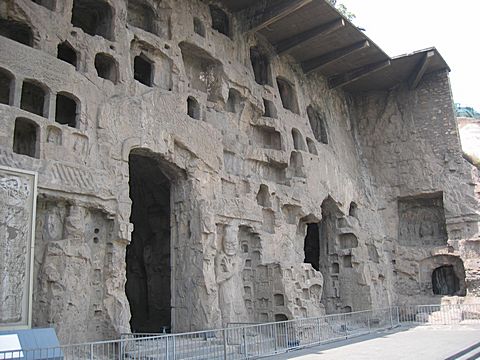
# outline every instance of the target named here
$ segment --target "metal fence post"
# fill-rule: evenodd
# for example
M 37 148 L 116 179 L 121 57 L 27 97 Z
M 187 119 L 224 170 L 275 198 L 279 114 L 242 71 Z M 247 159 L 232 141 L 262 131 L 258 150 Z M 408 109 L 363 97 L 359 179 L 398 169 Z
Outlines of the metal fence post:
M 368 332 L 370 335 L 371 331 L 371 325 L 370 320 L 371 316 L 371 312 L 369 311 L 367 314 L 367 320 Z
M 390 307 L 389 311 L 390 319 L 391 328 L 390 326 L 391 330 L 394 326 L 393 325 L 393 318 L 392 311 L 392 307 Z
M 92 344 L 94 343 L 90 344 L 90 360 L 93 360 L 94 358 L 93 352 L 94 348 L 94 344 Z
M 166 342 L 165 347 L 165 354 L 166 360 L 169 360 L 169 339 L 168 335 L 165 339 Z
M 320 343 L 322 342 L 321 327 L 320 322 L 320 318 L 317 318 L 318 335 L 319 344 Z
M 245 359 L 249 358 L 248 357 L 247 345 L 246 334 L 246 328 L 244 325 L 243 330 L 243 343 L 244 347 Z
M 347 323 L 347 314 L 344 315 L 344 320 L 345 334 L 345 338 L 348 339 Z
M 223 338 L 223 343 L 224 359 L 226 360 L 227 358 L 227 338 L 226 329 L 224 328 L 222 332 Z
M 173 360 L 176 360 L 176 337 L 174 336 L 172 336 L 172 348 Z
M 277 326 L 274 322 L 273 326 L 274 328 L 274 337 L 275 341 L 274 344 L 275 352 L 277 352 L 278 348 L 278 342 L 277 344 L 278 339 L 277 341 L 278 337 Z

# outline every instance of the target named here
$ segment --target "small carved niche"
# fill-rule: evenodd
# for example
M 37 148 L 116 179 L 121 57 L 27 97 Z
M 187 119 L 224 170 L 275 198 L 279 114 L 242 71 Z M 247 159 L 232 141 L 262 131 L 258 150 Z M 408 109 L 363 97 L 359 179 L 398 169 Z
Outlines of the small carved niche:
M 33 33 L 31 28 L 26 24 L 22 22 L 11 20 L 4 19 L 0 19 L 0 36 L 3 36 L 15 41 L 31 47 L 33 47 Z
M 255 81 L 261 85 L 272 85 L 272 78 L 270 70 L 270 62 L 266 53 L 262 51 L 259 47 L 250 47 L 250 58 L 254 74 Z
M 74 0 L 73 4 L 71 24 L 75 27 L 81 28 L 86 34 L 93 36 L 98 35 L 112 41 L 114 40 L 113 33 L 113 11 L 110 5 L 106 1 L 100 0 Z
M 203 92 L 207 94 L 207 100 L 214 102 L 221 100 L 223 103 L 224 99 L 222 93 L 222 80 L 224 76 L 223 65 L 204 50 L 198 47 L 188 43 L 183 42 L 179 44 L 181 50 L 186 74 L 188 78 L 189 82 L 188 86 L 196 90 Z
M 153 83 L 153 62 L 148 58 L 142 54 L 134 57 L 134 79 L 143 84 L 147 86 L 152 87 Z
M 4 69 L 0 68 L 0 103 L 8 105 L 11 103 L 11 96 L 12 92 L 11 90 L 13 87 L 14 82 L 14 78 L 12 74 L 8 71 Z
M 217 6 L 215 5 L 209 5 L 210 13 L 212 21 L 212 28 L 220 33 L 225 35 L 231 38 L 230 22 L 228 14 Z
M 48 117 L 45 110 L 46 100 L 46 92 L 43 85 L 33 80 L 24 80 L 22 87 L 21 104 L 21 109 L 35 114 L 41 116 Z
M 263 116 L 266 117 L 273 118 L 277 118 L 277 111 L 275 106 L 273 102 L 269 100 L 265 99 L 263 99 L 264 105 L 264 112 Z
M 200 118 L 200 106 L 198 102 L 194 97 L 190 96 L 187 99 L 187 113 L 189 117 L 199 120 Z
M 277 84 L 279 92 L 283 107 L 288 110 L 292 111 L 294 113 L 298 114 L 299 110 L 296 93 L 294 88 L 292 84 L 288 81 L 280 77 L 277 77 Z
M 324 117 L 320 113 L 320 112 L 311 105 L 307 107 L 307 114 L 312 131 L 316 140 L 324 144 L 328 144 L 328 140 L 327 129 Z
M 104 79 L 109 80 L 113 83 L 116 84 L 118 81 L 119 74 L 118 65 L 117 61 L 111 55 L 103 53 L 98 53 L 95 57 L 95 62 L 94 60 L 96 70 L 98 76 Z
M 202 37 L 205 37 L 206 33 L 205 31 L 205 27 L 203 23 L 198 17 L 194 17 L 193 20 L 193 24 L 194 32 Z
M 298 129 L 294 128 L 292 130 L 292 135 L 294 147 L 295 150 L 306 151 L 306 146 L 302 135 Z
M 77 127 L 78 110 L 80 106 L 79 104 L 79 100 L 72 95 L 65 92 L 57 93 L 56 102 L 55 122 L 66 125 L 73 128 Z
M 227 100 L 226 107 L 226 111 L 229 112 L 234 113 L 238 113 L 241 109 L 241 104 L 242 98 L 241 100 L 241 95 L 237 90 L 233 89 L 229 89 L 228 99 Z
M 13 145 L 13 151 L 18 154 L 26 155 L 30 157 L 38 158 L 38 137 L 39 129 L 38 125 L 34 122 L 28 119 L 22 118 L 16 118 L 15 123 Z
M 318 155 L 318 153 L 315 144 L 313 140 L 307 137 L 306 140 L 309 153 L 313 155 Z
M 57 45 L 57 58 L 72 65 L 76 68 L 77 66 L 77 53 L 74 49 L 68 42 L 65 41 Z
M 447 244 L 447 240 L 446 223 L 443 202 L 443 192 L 427 194 L 411 197 L 398 198 L 399 233 L 398 240 L 401 245 L 410 246 L 438 246 Z

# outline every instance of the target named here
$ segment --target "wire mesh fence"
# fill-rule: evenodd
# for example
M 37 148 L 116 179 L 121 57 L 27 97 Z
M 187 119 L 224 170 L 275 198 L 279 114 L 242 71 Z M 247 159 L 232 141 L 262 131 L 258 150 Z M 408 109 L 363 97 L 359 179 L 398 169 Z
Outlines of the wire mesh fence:
M 329 315 L 313 318 L 307 318 L 269 323 L 233 324 L 221 329 L 175 334 L 123 334 L 120 339 L 116 340 L 38 349 L 26 349 L 0 352 L 0 359 L 53 360 L 68 360 L 72 359 L 101 360 L 127 359 L 138 360 L 185 360 L 248 359 L 277 354 L 291 350 L 351 338 L 402 325 L 443 324 L 441 325 L 480 323 L 480 304 L 470 305 L 427 305 L 405 306 Z

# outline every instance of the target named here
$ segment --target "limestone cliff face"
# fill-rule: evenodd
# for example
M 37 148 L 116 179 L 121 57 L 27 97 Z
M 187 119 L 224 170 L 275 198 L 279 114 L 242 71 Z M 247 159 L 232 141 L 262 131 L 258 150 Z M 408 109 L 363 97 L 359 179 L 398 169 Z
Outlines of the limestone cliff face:
M 0 8 L 0 17 L 13 29 L 28 27 L 25 38 L 0 36 L 0 164 L 39 172 L 39 189 L 35 243 L 33 325 L 55 326 L 63 342 L 103 339 L 129 331 L 183 331 L 219 327 L 230 322 L 271 321 L 386 306 L 399 302 L 440 302 L 444 296 L 478 296 L 479 214 L 471 170 L 461 155 L 446 72 L 428 74 L 414 92 L 402 84 L 390 91 L 352 95 L 329 89 L 326 79 L 315 73 L 308 76 L 287 57 L 280 57 L 262 38 L 237 31 L 240 24 L 232 23 L 229 37 L 218 23 L 212 28 L 212 9 L 205 1 L 146 1 L 154 15 L 151 22 L 138 1 L 84 1 L 56 1 L 7 0 Z M 81 19 L 98 14 L 107 20 L 95 27 Z

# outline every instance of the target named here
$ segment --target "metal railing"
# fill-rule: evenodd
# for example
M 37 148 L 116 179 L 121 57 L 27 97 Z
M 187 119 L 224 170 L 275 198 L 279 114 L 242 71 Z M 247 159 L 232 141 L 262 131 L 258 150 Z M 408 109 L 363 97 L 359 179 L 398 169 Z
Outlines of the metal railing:
M 432 323 L 439 324 L 480 322 L 480 304 L 476 305 L 436 305 L 406 306 L 338 314 L 270 323 L 252 324 L 234 324 L 222 329 L 175 334 L 124 334 L 119 340 L 105 341 L 40 349 L 25 349 L 7 352 L 0 352 L 0 359 L 53 360 L 83 359 L 88 360 L 118 360 L 122 359 L 147 360 L 185 360 L 248 359 L 281 353 L 291 350 L 346 339 L 396 327 L 402 324 L 419 324 Z
M 423 324 L 434 325 L 446 325 L 469 324 L 480 324 L 480 304 L 448 304 L 446 305 L 408 305 L 399 307 L 399 321 L 403 324 L 414 324 L 419 325 Z

